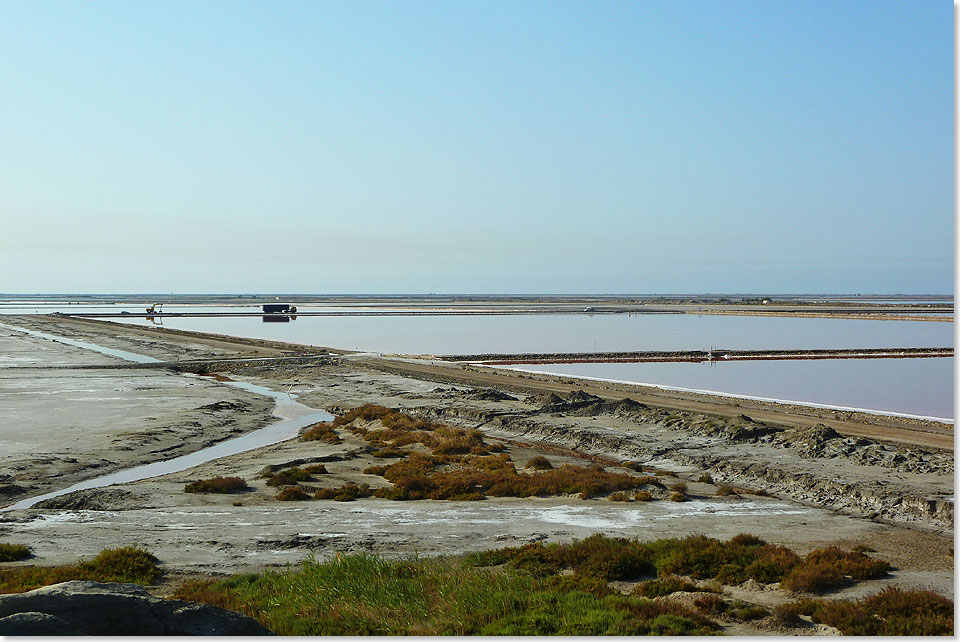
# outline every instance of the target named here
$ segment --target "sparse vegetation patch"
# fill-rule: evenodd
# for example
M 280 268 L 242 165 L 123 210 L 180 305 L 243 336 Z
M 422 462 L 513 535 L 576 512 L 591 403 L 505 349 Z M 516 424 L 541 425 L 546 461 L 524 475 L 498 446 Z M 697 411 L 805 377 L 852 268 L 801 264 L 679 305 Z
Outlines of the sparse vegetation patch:
M 133 546 L 115 549 L 105 549 L 90 561 L 82 561 L 77 564 L 51 567 L 25 566 L 0 569 L 0 593 L 19 593 L 52 584 L 73 580 L 85 580 L 101 582 L 121 582 L 143 584 L 153 584 L 160 576 L 159 560 L 147 551 Z
M 315 492 L 314 499 L 332 499 L 336 501 L 351 501 L 359 498 L 371 496 L 373 493 L 367 484 L 358 485 L 353 483 L 349 483 L 338 488 L 326 489 L 320 489 Z
M 0 562 L 18 561 L 30 557 L 32 553 L 31 549 L 24 545 L 4 543 L 0 543 Z
M 318 440 L 333 444 L 340 443 L 342 440 L 334 429 L 330 422 L 320 422 L 308 427 L 300 434 L 300 441 L 314 441 Z
M 642 543 L 635 540 L 607 538 L 599 534 L 570 545 L 533 543 L 517 548 L 508 548 L 475 556 L 475 562 L 482 565 L 509 563 L 515 566 L 536 566 L 554 574 L 569 569 L 582 574 L 596 574 L 609 580 L 631 580 L 645 574 L 663 577 L 684 576 L 700 580 L 715 580 L 723 584 L 736 585 L 750 579 L 764 583 L 784 582 L 785 578 L 811 567 L 818 568 L 825 564 L 824 558 L 833 559 L 838 557 L 845 560 L 861 553 L 838 554 L 839 549 L 825 549 L 811 553 L 805 560 L 788 548 L 769 544 L 752 535 L 741 534 L 725 542 L 702 535 L 654 540 Z M 878 577 L 879 569 L 890 566 L 879 560 L 855 558 L 859 568 L 869 566 L 874 577 Z M 865 572 L 857 572 L 861 579 L 867 578 Z
M 367 467 L 363 472 L 383 476 L 393 487 L 376 489 L 375 496 L 397 500 L 442 499 L 449 500 L 478 500 L 488 496 L 507 497 L 551 496 L 575 494 L 585 498 L 638 488 L 646 483 L 645 478 L 606 471 L 602 465 L 583 466 L 565 465 L 555 469 L 546 457 L 533 457 L 527 464 L 527 468 L 538 472 L 520 472 L 509 456 L 485 441 L 482 433 L 476 430 L 461 429 L 416 418 L 386 407 L 369 404 L 352 410 L 334 420 L 333 425 L 344 427 L 360 435 L 375 449 L 372 454 L 378 457 L 393 457 L 400 460 L 391 465 Z M 368 422 L 379 421 L 382 429 L 357 424 L 360 420 Z M 422 448 L 429 449 L 429 454 L 422 452 Z
M 554 468 L 551 462 L 550 462 L 545 456 L 533 456 L 527 463 L 525 467 L 538 470 L 548 470 Z
M 281 501 L 298 501 L 310 499 L 312 495 L 308 494 L 311 489 L 298 485 L 289 485 L 291 486 L 286 486 L 279 491 L 275 497 L 276 500 Z
M 185 486 L 184 491 L 188 493 L 230 493 L 245 490 L 249 487 L 241 477 L 215 477 L 209 479 L 190 482 Z
M 844 635 L 873 636 L 936 636 L 954 635 L 954 606 L 951 600 L 930 591 L 907 591 L 892 587 L 888 587 L 881 592 L 856 601 L 842 600 L 804 600 L 779 606 L 774 613 L 781 622 L 791 625 L 802 623 L 800 616 L 810 617 L 812 621 L 835 627 Z
M 308 481 L 312 479 L 310 472 L 295 466 L 273 473 L 268 474 L 266 484 L 269 486 L 279 486 L 294 485 L 302 481 Z

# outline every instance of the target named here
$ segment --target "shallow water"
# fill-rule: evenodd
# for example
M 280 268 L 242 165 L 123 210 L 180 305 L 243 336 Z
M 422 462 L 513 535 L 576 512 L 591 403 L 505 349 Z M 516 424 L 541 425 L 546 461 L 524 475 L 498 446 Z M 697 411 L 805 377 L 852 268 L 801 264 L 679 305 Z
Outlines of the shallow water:
M 159 363 L 161 360 L 148 356 L 117 349 L 110 348 L 91 343 L 50 334 L 39 331 L 4 324 L 0 323 L 0 328 L 28 335 L 42 338 L 107 355 L 119 358 L 128 361 L 139 363 Z
M 288 395 L 246 382 L 232 381 L 220 383 L 271 397 L 278 402 L 273 414 L 283 420 L 242 436 L 226 440 L 207 448 L 172 459 L 139 466 L 81 482 L 67 488 L 23 500 L 3 510 L 13 510 L 29 508 L 35 503 L 80 490 L 105 487 L 110 485 L 142 480 L 188 469 L 212 460 L 244 452 L 294 438 L 305 427 L 320 421 L 329 421 L 335 418 L 331 414 L 311 408 L 294 400 L 295 395 Z
M 240 453 L 294 438 L 305 427 L 317 422 L 333 420 L 333 415 L 323 411 L 318 411 L 295 400 L 296 395 L 278 392 L 263 386 L 241 381 L 227 381 L 218 383 L 273 398 L 276 403 L 273 414 L 282 420 L 239 437 L 226 440 L 214 445 L 183 456 L 139 466 L 81 482 L 67 488 L 23 500 L 3 510 L 12 510 L 28 508 L 38 502 L 76 491 L 141 480 L 187 469 L 215 459 Z M 139 363 L 159 362 L 159 360 L 143 355 L 112 349 L 86 342 L 82 342 L 22 328 L 0 324 L 3 328 L 45 338 Z
M 852 359 L 753 361 L 719 361 L 711 362 L 534 364 L 503 367 L 515 370 L 657 385 L 665 387 L 809 404 L 951 420 L 954 416 L 954 358 L 905 358 L 901 359 Z
M 918 347 L 948 347 L 953 345 L 953 324 L 935 322 L 665 314 L 547 314 L 539 315 L 409 316 L 385 317 L 300 317 L 294 322 L 279 324 L 264 323 L 258 318 L 163 318 L 164 327 L 356 350 L 411 354 L 470 354 L 488 352 L 511 353 L 731 349 L 787 349 Z M 126 323 L 149 325 L 150 321 L 139 319 L 117 319 Z

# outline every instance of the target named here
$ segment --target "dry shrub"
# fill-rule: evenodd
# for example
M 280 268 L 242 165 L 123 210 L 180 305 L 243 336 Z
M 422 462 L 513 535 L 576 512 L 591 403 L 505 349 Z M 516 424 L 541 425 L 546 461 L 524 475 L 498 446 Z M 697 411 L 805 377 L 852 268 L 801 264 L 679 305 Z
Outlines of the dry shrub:
M 688 486 L 686 482 L 679 482 L 672 484 L 669 488 L 673 491 L 686 494 L 688 490 Z
M 602 466 L 584 467 L 569 465 L 535 474 L 520 474 L 504 455 L 462 460 L 463 466 L 452 470 L 437 470 L 444 462 L 435 457 L 413 452 L 408 458 L 389 467 L 383 473 L 384 478 L 393 483 L 393 488 L 376 490 L 377 497 L 400 500 L 431 499 L 477 499 L 483 496 L 508 497 L 549 496 L 579 494 L 582 499 L 617 491 L 632 489 L 638 486 L 636 479 L 628 475 L 606 472 Z M 478 461 L 482 467 L 473 466 Z
M 16 561 L 28 558 L 32 553 L 30 548 L 26 546 L 17 544 L 0 543 L 0 562 Z
M 855 602 L 837 601 L 817 602 L 812 615 L 813 621 L 836 627 L 845 635 L 889 636 L 894 635 L 925 636 L 936 635 L 954 635 L 954 606 L 951 600 L 930 591 L 906 591 L 893 587 L 888 587 L 881 592 Z
M 483 456 L 472 456 L 461 460 L 462 463 L 467 464 L 472 467 L 484 470 L 514 470 L 515 466 L 506 453 Z
M 160 576 L 161 572 L 157 565 L 160 561 L 147 551 L 134 547 L 124 547 L 116 549 L 105 549 L 91 560 L 79 562 L 77 568 L 100 578 L 100 582 L 129 582 L 147 584 L 154 582 Z
M 789 575 L 782 580 L 781 587 L 787 590 L 796 592 L 819 593 L 829 590 L 844 587 L 851 582 L 838 566 L 830 564 L 804 564 L 793 569 Z
M 336 501 L 352 501 L 358 498 L 367 497 L 373 494 L 368 484 L 358 485 L 354 483 L 348 483 L 338 488 L 328 489 L 318 489 L 314 495 L 314 499 L 332 499 Z
M 670 500 L 674 502 L 682 502 L 687 501 L 687 496 L 682 492 L 673 492 L 670 496 Z
M 652 501 L 653 498 L 650 492 L 644 490 L 640 490 L 634 495 L 634 499 L 638 501 Z
M 409 452 L 394 448 L 383 448 L 375 450 L 371 453 L 372 456 L 378 458 L 391 459 L 402 458 L 407 456 Z
M 294 485 L 298 482 L 311 480 L 311 476 L 308 472 L 298 467 L 294 466 L 268 475 L 267 486 L 281 486 Z
M 846 574 L 855 579 L 875 579 L 886 575 L 891 568 L 889 564 L 882 560 L 871 559 L 862 552 L 854 551 L 844 551 L 834 546 L 813 551 L 806 558 L 806 563 L 815 564 L 832 564 L 837 566 Z
M 649 635 L 666 636 L 693 635 L 702 636 L 716 634 L 718 625 L 698 613 L 670 600 L 639 600 L 625 604 L 622 608 L 632 615 L 631 619 L 617 626 L 610 634 L 614 635 L 649 636 Z
M 758 605 L 751 605 L 747 604 L 734 609 L 729 613 L 733 618 L 740 621 L 750 621 L 762 618 L 768 616 L 769 612 L 765 607 Z
M 290 485 L 285 487 L 279 491 L 275 497 L 276 500 L 281 501 L 297 501 L 311 499 L 307 488 L 299 485 Z
M 847 576 L 856 580 L 875 579 L 884 576 L 891 568 L 887 562 L 870 558 L 861 552 L 847 551 L 832 546 L 827 548 L 815 550 L 808 555 L 802 564 L 793 569 L 783 580 L 782 585 L 787 590 L 801 592 L 818 593 L 845 586 L 851 582 Z
M 728 496 L 734 494 L 736 494 L 734 490 L 731 486 L 725 485 L 720 485 L 717 489 L 715 494 L 718 496 Z
M 725 613 L 729 609 L 729 604 L 722 598 L 718 595 L 712 594 L 697 597 L 694 601 L 695 607 L 706 613 L 715 614 Z
M 391 466 L 388 465 L 376 465 L 365 468 L 362 472 L 365 474 L 368 474 L 382 476 L 386 470 Z
M 621 502 L 630 501 L 631 497 L 630 493 L 626 491 L 619 491 L 611 494 L 608 498 L 610 501 L 614 501 Z
M 694 584 L 684 579 L 674 575 L 667 575 L 667 576 L 653 580 L 642 582 L 634 587 L 630 594 L 635 596 L 651 598 L 662 597 L 677 592 L 694 592 L 703 590 Z
M 303 469 L 306 473 L 311 474 L 329 474 L 324 464 L 319 463 L 304 467 Z
M 320 422 L 305 429 L 300 436 L 300 441 L 314 441 L 319 440 L 333 444 L 340 443 L 342 440 L 334 429 L 330 422 Z
M 777 622 L 783 625 L 794 627 L 803 625 L 806 622 L 799 616 L 804 615 L 811 616 L 818 607 L 818 603 L 811 600 L 802 600 L 800 601 L 787 603 L 776 606 L 772 612 Z
M 376 404 L 367 404 L 355 408 L 340 416 L 335 418 L 332 424 L 335 427 L 344 426 L 358 419 L 365 421 L 380 421 L 385 428 L 403 431 L 421 430 L 428 431 L 439 425 L 425 420 L 416 418 L 405 413 Z
M 555 468 L 550 461 L 544 456 L 534 456 L 526 463 L 526 468 L 529 468 L 539 470 L 547 470 Z
M 196 481 L 189 483 L 185 486 L 184 491 L 188 493 L 230 493 L 245 490 L 249 488 L 246 482 L 241 477 L 215 477 L 209 479 Z
M 766 542 L 760 538 L 751 534 L 741 533 L 728 540 L 730 544 L 738 546 L 762 546 L 766 544 Z
M 645 485 L 651 485 L 657 487 L 661 489 L 666 490 L 667 486 L 657 478 L 653 476 L 647 475 L 636 478 L 638 483 Z
M 733 619 L 739 621 L 749 621 L 766 617 L 770 612 L 762 606 L 748 603 L 740 600 L 728 601 L 717 595 L 705 595 L 694 599 L 694 605 L 703 612 L 715 615 L 726 614 Z
M 700 535 L 696 535 L 678 539 L 673 538 L 655 541 L 647 545 L 656 555 L 658 572 L 662 575 L 672 574 L 689 576 L 695 579 L 714 579 L 726 584 L 738 584 L 749 579 L 766 582 L 779 581 L 778 570 L 785 572 L 801 560 L 789 549 L 765 544 L 760 538 L 741 534 L 726 542 Z
M 629 580 L 642 576 L 653 574 L 654 570 L 650 555 L 643 546 L 634 540 L 607 537 L 601 534 L 596 534 L 581 540 L 575 540 L 569 544 L 543 544 L 539 542 L 475 554 L 475 565 L 488 566 L 509 563 L 512 567 L 522 569 L 541 577 L 548 577 L 559 573 L 565 569 L 572 569 L 575 575 L 598 578 L 604 581 Z
M 747 577 L 763 583 L 771 583 L 778 582 L 793 570 L 800 562 L 799 557 L 791 550 L 784 547 L 769 545 L 764 545 L 755 550 L 756 558 L 744 567 L 743 574 Z
M 714 483 L 712 476 L 708 473 L 704 473 L 698 478 L 698 482 L 703 483 L 710 484 Z
M 791 591 L 820 592 L 845 586 L 851 582 L 848 576 L 856 580 L 877 578 L 883 576 L 891 566 L 884 561 L 871 559 L 861 553 L 845 551 L 835 547 L 813 551 L 803 560 L 788 548 L 767 544 L 758 538 L 748 535 L 739 535 L 726 544 L 735 561 L 717 571 L 717 579 L 727 583 L 736 583 L 751 579 L 765 583 L 781 582 L 783 588 Z

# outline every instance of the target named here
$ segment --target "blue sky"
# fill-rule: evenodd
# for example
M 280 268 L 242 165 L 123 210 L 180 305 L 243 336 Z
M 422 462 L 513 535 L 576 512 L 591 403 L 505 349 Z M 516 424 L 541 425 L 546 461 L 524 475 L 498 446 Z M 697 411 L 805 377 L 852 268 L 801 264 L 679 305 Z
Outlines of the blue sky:
M 622 2 L 9 2 L 0 4 L 0 189 L 0 292 L 543 292 L 877 292 L 952 293 L 954 260 L 953 5 L 947 2 L 693 1 Z

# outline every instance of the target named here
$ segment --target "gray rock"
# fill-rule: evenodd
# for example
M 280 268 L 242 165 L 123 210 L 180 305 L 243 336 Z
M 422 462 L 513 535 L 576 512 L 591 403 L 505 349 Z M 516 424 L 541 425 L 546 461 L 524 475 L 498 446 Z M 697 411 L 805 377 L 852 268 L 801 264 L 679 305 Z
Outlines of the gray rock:
M 60 618 L 45 613 L 35 612 L 25 612 L 16 614 L 0 619 L 0 636 L 59 636 L 78 635 L 76 628 Z
M 74 634 L 104 635 L 271 635 L 269 631 L 250 618 L 236 613 L 208 605 L 175 600 L 165 600 L 151 596 L 143 587 L 133 584 L 70 581 L 33 590 L 25 593 L 0 596 L 0 618 L 8 618 L 17 614 L 38 613 L 49 615 L 66 624 Z

